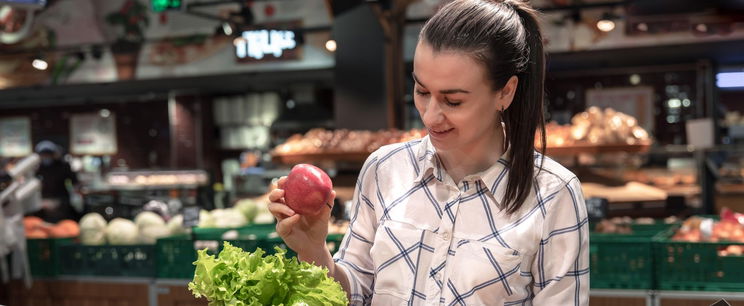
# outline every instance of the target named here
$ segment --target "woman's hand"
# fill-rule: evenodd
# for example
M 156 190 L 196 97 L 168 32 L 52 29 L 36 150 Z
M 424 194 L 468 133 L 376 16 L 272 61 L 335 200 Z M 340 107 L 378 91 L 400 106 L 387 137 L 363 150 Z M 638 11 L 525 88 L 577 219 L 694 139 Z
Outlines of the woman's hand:
M 326 246 L 326 238 L 328 234 L 328 226 L 332 208 L 336 194 L 333 190 L 329 205 L 324 205 L 319 213 L 313 216 L 301 215 L 294 212 L 289 206 L 285 205 L 283 187 L 287 177 L 283 177 L 278 180 L 277 184 L 278 188 L 272 190 L 269 196 L 270 203 L 268 207 L 273 216 L 278 220 L 276 228 L 277 232 L 287 245 L 290 248 L 295 251 L 300 259 L 320 263 L 329 253 Z

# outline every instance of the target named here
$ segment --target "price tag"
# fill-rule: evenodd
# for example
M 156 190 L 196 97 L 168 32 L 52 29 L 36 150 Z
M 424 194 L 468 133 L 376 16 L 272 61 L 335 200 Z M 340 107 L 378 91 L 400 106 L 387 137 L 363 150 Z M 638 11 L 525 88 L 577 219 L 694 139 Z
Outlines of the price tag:
M 590 221 L 599 221 L 603 219 L 607 216 L 608 210 L 608 200 L 604 198 L 593 197 L 585 200 L 586 202 L 588 217 Z
M 196 206 L 188 206 L 183 208 L 183 224 L 182 224 L 184 228 L 190 228 L 195 227 L 199 224 L 200 207 Z

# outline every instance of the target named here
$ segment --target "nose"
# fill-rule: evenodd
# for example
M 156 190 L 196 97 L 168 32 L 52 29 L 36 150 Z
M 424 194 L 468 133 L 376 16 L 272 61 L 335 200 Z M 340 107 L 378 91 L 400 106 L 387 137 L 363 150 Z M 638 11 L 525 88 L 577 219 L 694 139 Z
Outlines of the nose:
M 426 102 L 425 106 L 424 111 L 422 115 L 422 120 L 426 127 L 433 127 L 439 125 L 444 120 L 444 115 L 440 106 L 436 98 L 432 97 Z

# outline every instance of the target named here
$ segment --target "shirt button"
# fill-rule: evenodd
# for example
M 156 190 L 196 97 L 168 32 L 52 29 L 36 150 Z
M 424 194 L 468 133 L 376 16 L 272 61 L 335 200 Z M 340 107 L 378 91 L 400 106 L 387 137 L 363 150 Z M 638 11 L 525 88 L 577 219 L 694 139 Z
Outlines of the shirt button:
M 445 241 L 449 241 L 450 237 L 451 236 L 449 232 L 444 232 L 443 234 L 443 238 Z

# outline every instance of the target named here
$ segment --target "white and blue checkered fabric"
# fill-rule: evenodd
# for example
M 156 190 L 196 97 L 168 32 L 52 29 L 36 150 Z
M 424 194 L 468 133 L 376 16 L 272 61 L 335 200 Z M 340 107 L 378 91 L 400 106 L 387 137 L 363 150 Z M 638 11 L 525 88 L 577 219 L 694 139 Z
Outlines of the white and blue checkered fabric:
M 458 185 L 444 171 L 429 140 L 426 136 L 419 140 L 386 146 L 373 153 L 365 163 L 358 180 L 351 209 L 351 225 L 334 259 L 351 283 L 351 305 L 587 305 L 589 288 L 588 219 L 580 184 L 575 175 L 546 156 L 542 171 L 535 177 L 533 189 L 522 208 L 510 216 L 500 209 L 509 176 L 506 160 L 502 159 L 486 171 L 465 177 Z M 536 163 L 540 162 L 542 155 L 535 153 Z

